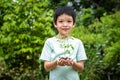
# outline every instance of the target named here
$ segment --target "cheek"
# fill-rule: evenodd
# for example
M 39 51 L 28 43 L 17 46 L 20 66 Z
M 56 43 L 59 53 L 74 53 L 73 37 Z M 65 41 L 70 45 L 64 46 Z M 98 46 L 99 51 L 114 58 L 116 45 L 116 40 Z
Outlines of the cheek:
M 62 27 L 62 24 L 58 24 L 56 25 L 58 28 Z
M 71 28 L 75 27 L 74 26 L 72 23 L 70 26 L 69 24 L 70 28 Z

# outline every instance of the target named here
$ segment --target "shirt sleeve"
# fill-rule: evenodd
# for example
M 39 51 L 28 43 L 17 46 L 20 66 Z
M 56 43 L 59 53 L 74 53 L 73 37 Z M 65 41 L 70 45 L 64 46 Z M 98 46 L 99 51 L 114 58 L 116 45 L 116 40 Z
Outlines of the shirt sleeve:
M 52 51 L 50 46 L 50 42 L 51 41 L 47 40 L 46 41 L 43 48 L 40 58 L 41 60 L 45 60 L 50 61 L 50 56 Z
M 77 61 L 86 60 L 87 60 L 87 58 L 84 47 L 83 43 L 80 41 L 79 42 L 77 54 L 76 58 L 77 56 Z

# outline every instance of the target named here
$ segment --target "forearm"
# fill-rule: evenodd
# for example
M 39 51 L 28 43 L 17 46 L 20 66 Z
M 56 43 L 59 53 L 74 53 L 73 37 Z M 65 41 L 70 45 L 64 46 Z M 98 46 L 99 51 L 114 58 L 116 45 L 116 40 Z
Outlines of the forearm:
M 44 66 L 44 68 L 48 71 L 49 71 L 53 69 L 57 66 L 57 61 L 50 61 L 52 62 L 48 61 L 45 61 Z
M 74 69 L 78 71 L 80 71 L 84 70 L 84 62 L 82 61 L 78 61 L 80 62 L 73 62 L 72 66 L 73 68 Z

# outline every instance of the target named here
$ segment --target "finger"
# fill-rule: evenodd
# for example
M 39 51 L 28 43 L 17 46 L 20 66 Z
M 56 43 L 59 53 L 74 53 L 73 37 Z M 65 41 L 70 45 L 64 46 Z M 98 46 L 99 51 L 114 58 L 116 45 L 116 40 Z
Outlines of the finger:
M 71 63 L 71 67 L 72 65 L 73 67 L 74 61 L 71 61 L 70 65 Z

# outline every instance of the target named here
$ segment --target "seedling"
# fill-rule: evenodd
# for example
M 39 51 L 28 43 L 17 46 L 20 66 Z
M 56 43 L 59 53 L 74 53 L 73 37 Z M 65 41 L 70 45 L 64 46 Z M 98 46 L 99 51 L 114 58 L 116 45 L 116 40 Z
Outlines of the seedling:
M 63 59 L 68 59 L 69 57 L 71 53 L 70 51 L 71 49 L 74 50 L 74 48 L 72 44 L 68 43 L 68 39 L 70 38 L 62 39 L 64 40 L 59 39 L 59 36 L 57 41 L 60 43 L 60 47 L 64 49 L 65 53 L 64 52 L 64 57 L 59 57 Z M 69 56 L 65 56 L 65 55 L 69 55 Z M 72 37 L 71 36 L 71 38 L 72 38 Z

